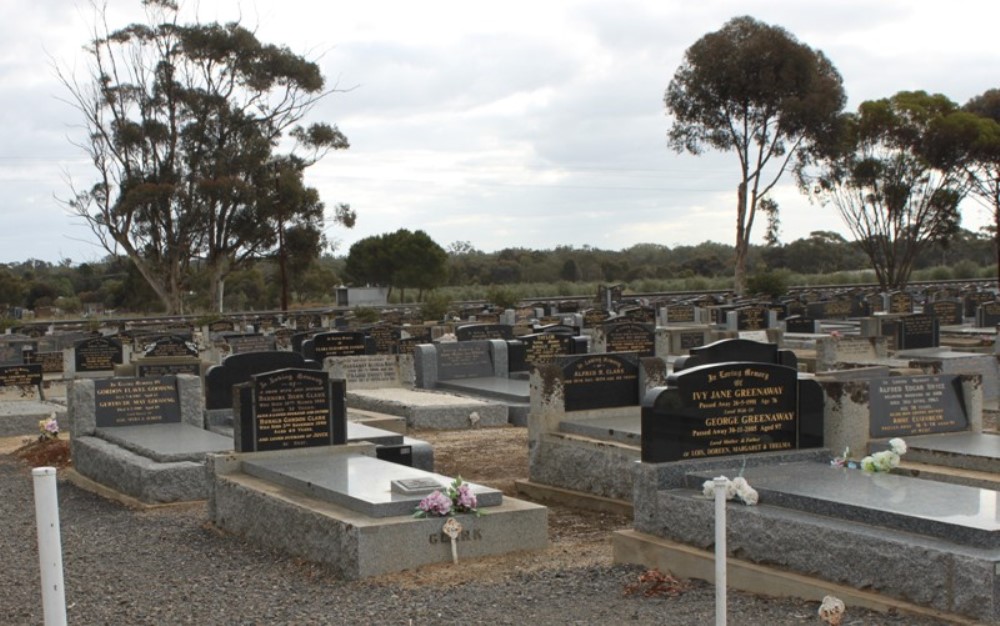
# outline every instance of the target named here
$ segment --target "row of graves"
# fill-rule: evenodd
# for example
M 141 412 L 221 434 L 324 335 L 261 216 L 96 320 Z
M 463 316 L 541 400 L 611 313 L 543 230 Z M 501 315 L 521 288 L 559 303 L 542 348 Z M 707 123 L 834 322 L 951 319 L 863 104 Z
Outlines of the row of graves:
M 341 577 L 354 579 L 440 562 L 498 554 L 513 550 L 541 550 L 547 546 L 547 508 L 505 496 L 495 489 L 454 480 L 430 471 L 379 458 L 377 445 L 367 441 L 349 442 L 350 423 L 347 419 L 346 385 L 315 369 L 290 367 L 252 375 L 249 381 L 233 386 L 234 429 L 230 438 L 202 428 L 203 406 L 199 377 L 190 375 L 75 380 L 70 386 L 69 414 L 74 465 L 70 479 L 83 486 L 116 497 L 126 493 L 145 503 L 208 498 L 209 522 L 249 540 L 295 556 L 329 564 Z M 433 498 L 449 498 L 462 512 L 445 518 L 432 515 L 445 510 L 438 502 L 423 519 L 413 515 L 423 501 L 436 502 Z M 461 501 L 445 496 L 450 485 L 463 496 Z
M 694 349 L 667 369 L 659 359 L 612 354 L 564 357 L 532 371 L 529 428 L 529 482 L 517 484 L 519 491 L 541 500 L 588 496 L 593 506 L 603 509 L 625 501 L 632 506 L 634 528 L 614 534 L 614 560 L 670 570 L 674 575 L 713 579 L 713 499 L 702 494 L 703 483 L 719 475 L 745 478 L 759 493 L 760 505 L 729 504 L 730 585 L 757 592 L 819 593 L 814 599 L 831 592 L 851 603 L 885 609 L 893 601 L 991 623 L 1000 619 L 1000 491 L 1000 435 L 982 432 L 983 375 L 977 372 L 945 373 L 879 365 L 817 375 L 801 371 L 795 352 L 752 340 L 731 338 Z M 886 449 L 893 438 L 903 438 L 909 450 L 893 472 L 864 472 L 854 463 L 830 463 L 838 455 L 860 457 Z M 821 592 L 803 590 L 803 576 L 820 581 Z

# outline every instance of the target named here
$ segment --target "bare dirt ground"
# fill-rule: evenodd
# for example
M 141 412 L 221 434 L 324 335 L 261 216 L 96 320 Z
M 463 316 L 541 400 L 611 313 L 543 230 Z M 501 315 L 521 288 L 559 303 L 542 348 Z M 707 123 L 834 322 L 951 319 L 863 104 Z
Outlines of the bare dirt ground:
M 477 580 L 500 580 L 516 572 L 527 572 L 543 569 L 581 567 L 611 563 L 611 531 L 630 527 L 630 518 L 620 515 L 585 511 L 557 505 L 547 505 L 549 509 L 549 548 L 541 552 L 517 552 L 465 564 L 461 570 L 446 564 L 424 567 L 417 571 L 404 572 L 387 576 L 392 581 L 405 586 L 459 584 L 469 579 L 470 569 Z M 466 480 L 499 489 L 507 496 L 517 497 L 514 482 L 528 479 L 528 446 L 526 429 L 510 426 L 456 431 L 411 431 L 408 435 L 430 442 L 434 448 L 435 472 L 450 476 L 460 476 Z

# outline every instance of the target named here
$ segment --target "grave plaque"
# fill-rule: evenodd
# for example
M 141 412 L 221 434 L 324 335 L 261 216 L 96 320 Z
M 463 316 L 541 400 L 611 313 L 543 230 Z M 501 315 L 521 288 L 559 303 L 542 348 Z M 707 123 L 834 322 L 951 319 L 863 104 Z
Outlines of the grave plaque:
M 237 385 L 234 390 L 234 435 L 236 450 L 242 452 L 274 450 L 342 444 L 346 442 L 346 385 L 344 380 L 331 380 L 325 372 L 300 369 L 285 369 L 254 375 L 249 383 Z
M 369 330 L 369 334 L 374 344 L 374 352 L 377 354 L 397 354 L 399 351 L 399 342 L 401 338 L 401 329 L 399 326 L 387 325 L 378 325 L 373 327 Z
M 886 438 L 937 433 L 964 431 L 969 427 L 966 409 L 962 400 L 960 379 L 955 375 L 938 375 L 934 376 L 894 377 L 869 382 L 870 400 L 870 434 L 872 438 Z
M 608 311 L 601 309 L 589 309 L 584 311 L 582 317 L 584 326 L 588 328 L 594 328 L 606 321 L 610 317 L 610 313 Z
M 983 303 L 976 309 L 976 326 L 982 328 L 989 328 L 996 327 L 1000 322 L 1000 302 L 992 301 Z
M 123 359 L 123 352 L 121 343 L 114 339 L 106 337 L 94 337 L 77 342 L 74 346 L 75 372 L 112 371 L 115 364 L 121 364 Z
M 704 346 L 706 334 L 704 331 L 688 332 L 682 332 L 684 331 L 678 333 L 679 348 L 682 350 L 688 350 L 699 347 Z
M 456 338 L 460 341 L 476 341 L 494 339 L 509 340 L 513 339 L 512 327 L 508 325 L 496 323 L 488 324 L 469 324 L 457 327 L 455 331 Z
M 168 376 L 159 378 L 116 378 L 95 380 L 95 412 L 97 427 L 110 427 L 181 422 L 181 412 L 175 377 Z
M 669 305 L 665 307 L 666 320 L 668 324 L 683 324 L 695 322 L 695 308 L 693 305 L 681 304 Z
M 796 370 L 780 365 L 761 363 L 723 363 L 700 366 L 669 375 L 666 387 L 659 387 L 649 392 L 643 402 L 641 420 L 641 461 L 654 463 L 721 456 L 740 455 L 794 449 L 798 447 L 798 383 Z
M 63 373 L 64 369 L 64 354 L 60 351 L 32 352 L 24 352 L 25 364 L 41 364 L 43 373 Z
M 735 310 L 736 316 L 736 330 L 741 331 L 763 330 L 767 328 L 769 321 L 768 317 L 769 309 L 763 306 L 749 306 L 739 308 Z
M 201 374 L 201 363 L 198 359 L 189 357 L 178 357 L 172 358 L 163 357 L 151 359 L 142 359 L 135 361 L 136 375 L 143 378 L 150 377 L 160 377 L 181 374 L 188 374 L 197 376 Z
M 900 350 L 936 347 L 939 345 L 939 323 L 937 319 L 929 315 L 913 314 L 900 317 L 896 328 L 897 336 L 896 345 Z
M 265 335 L 253 333 L 246 334 L 226 335 L 224 338 L 225 343 L 229 346 L 232 354 L 255 352 L 266 352 L 276 350 L 276 338 L 272 335 Z
M 42 385 L 42 366 L 39 364 L 25 364 L 23 365 L 8 365 L 0 366 L 0 387 L 14 387 L 37 386 Z
M 490 353 L 489 343 L 485 341 L 454 342 L 437 344 L 438 372 L 438 380 L 448 380 L 494 376 L 495 372 Z
M 20 364 L 27 362 L 25 359 L 27 354 L 38 349 L 38 341 L 29 339 L 16 339 L 4 338 L 0 343 L 0 364 L 9 364 L 13 365 Z
M 198 349 L 194 344 L 180 336 L 172 336 L 160 337 L 156 338 L 153 342 L 144 346 L 143 356 L 148 357 L 198 357 Z
M 554 362 L 557 356 L 575 354 L 576 339 L 572 336 L 553 333 L 528 334 L 519 338 L 525 345 L 525 363 L 530 366 Z
M 208 329 L 210 333 L 216 333 L 231 332 L 235 330 L 235 323 L 231 320 L 218 320 L 209 324 Z
M 303 343 L 303 352 L 307 358 L 314 359 L 320 362 L 327 357 L 360 356 L 375 353 L 374 340 L 361 332 L 345 331 L 343 332 L 334 332 L 320 333 Z
M 562 357 L 556 361 L 562 371 L 564 402 L 565 412 L 638 405 L 639 400 L 638 373 L 638 360 L 634 355 L 603 354 L 574 357 Z
M 625 322 L 623 323 L 609 323 L 604 326 L 605 342 L 605 351 L 611 353 L 617 353 L 632 352 L 636 353 L 641 357 L 655 356 L 655 335 L 651 325 L 635 322 Z
M 961 325 L 963 322 L 963 313 L 961 304 L 957 301 L 951 300 L 937 300 L 932 302 L 925 304 L 923 308 L 923 313 L 931 316 L 938 320 L 940 325 Z
M 888 298 L 889 304 L 888 314 L 908 314 L 913 312 L 913 298 L 909 293 L 897 291 L 890 294 Z
M 817 327 L 817 320 L 814 318 L 797 315 L 787 317 L 784 321 L 785 323 L 785 331 L 788 333 L 802 333 L 811 334 L 816 333 Z
M 854 305 L 851 300 L 832 300 L 828 301 L 812 302 L 806 305 L 806 315 L 816 319 L 831 319 L 844 318 L 859 315 L 860 311 Z

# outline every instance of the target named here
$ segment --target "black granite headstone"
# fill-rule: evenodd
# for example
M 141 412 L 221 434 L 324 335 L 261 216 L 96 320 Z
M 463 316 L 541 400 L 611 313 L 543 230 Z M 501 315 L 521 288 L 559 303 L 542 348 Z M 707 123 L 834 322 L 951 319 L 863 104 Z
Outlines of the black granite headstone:
M 227 356 L 220 365 L 212 366 L 206 373 L 205 380 L 206 410 L 227 409 L 233 407 L 233 385 L 248 382 L 253 375 L 285 368 L 321 369 L 321 364 L 305 359 L 300 353 L 285 351 L 273 351 L 271 352 L 252 352 Z
M 641 461 L 654 463 L 721 456 L 741 455 L 795 449 L 799 446 L 799 400 L 797 371 L 786 366 L 764 363 L 722 363 L 696 367 L 669 375 L 667 387 L 658 387 L 648 392 L 642 403 L 641 426 Z
M 369 355 L 375 354 L 375 342 L 371 337 L 360 331 L 345 331 L 341 332 L 330 332 L 320 333 L 303 342 L 302 351 L 305 357 L 321 362 L 328 357 L 335 357 Z
M 157 378 L 142 378 L 120 377 L 94 380 L 96 426 L 101 427 L 130 426 L 181 422 L 180 405 L 175 376 L 168 376 Z
M 937 319 L 929 315 L 917 314 L 913 314 L 898 317 L 896 347 L 900 350 L 939 347 L 939 323 Z
M 885 438 L 937 433 L 964 431 L 969 428 L 967 411 L 963 401 L 960 378 L 955 375 L 936 375 L 932 376 L 892 377 L 869 382 L 870 420 L 870 435 L 874 438 Z
M 148 357 L 198 357 L 198 348 L 190 341 L 182 337 L 174 335 L 156 337 L 152 342 L 145 344 L 143 350 L 143 356 Z
M 746 339 L 723 339 L 704 346 L 690 349 L 690 356 L 678 358 L 675 362 L 673 368 L 675 372 L 692 367 L 708 364 L 730 362 L 747 362 L 781 364 L 797 370 L 797 356 L 790 350 L 779 349 L 776 344 L 758 342 Z
M 64 354 L 60 351 L 27 351 L 23 353 L 25 364 L 41 364 L 43 373 L 64 373 Z
M 234 390 L 234 445 L 237 452 L 245 452 L 334 445 L 346 443 L 346 382 L 342 380 L 331 380 L 325 372 L 302 369 L 284 369 L 251 376 L 251 381 L 236 386 Z
M 38 386 L 42 384 L 42 364 L 23 364 L 21 365 L 0 365 L 0 387 L 15 387 Z
M 608 322 L 603 327 L 605 342 L 605 351 L 609 353 L 620 353 L 633 352 L 642 357 L 655 356 L 655 335 L 652 325 L 636 322 Z
M 115 364 L 121 364 L 123 359 L 123 352 L 122 345 L 118 340 L 107 337 L 93 337 L 76 342 L 74 346 L 75 372 L 113 371 Z
M 961 325 L 963 322 L 963 312 L 961 303 L 954 300 L 938 300 L 925 304 L 923 308 L 923 313 L 931 316 L 938 320 L 940 325 Z
M 458 326 L 455 330 L 455 335 L 458 341 L 477 341 L 493 339 L 508 340 L 513 339 L 512 327 L 505 324 L 491 323 L 485 324 L 469 324 Z
M 976 320 L 976 326 L 980 328 L 993 328 L 1000 324 L 1000 302 L 992 301 L 981 303 L 976 310 L 975 316 Z
M 559 370 L 563 385 L 564 410 L 570 412 L 624 406 L 634 406 L 639 404 L 638 359 L 634 354 L 612 354 L 608 353 L 567 357 L 560 357 L 554 364 Z

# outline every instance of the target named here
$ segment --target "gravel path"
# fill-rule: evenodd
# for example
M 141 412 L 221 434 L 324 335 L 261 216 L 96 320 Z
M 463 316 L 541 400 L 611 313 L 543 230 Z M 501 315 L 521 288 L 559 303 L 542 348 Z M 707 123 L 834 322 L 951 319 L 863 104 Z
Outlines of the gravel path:
M 623 587 L 642 573 L 638 567 L 609 565 L 523 572 L 445 586 L 419 585 L 400 586 L 375 580 L 348 583 L 334 579 L 323 568 L 249 545 L 208 525 L 203 504 L 137 512 L 100 498 L 59 480 L 59 493 L 69 623 L 74 624 L 440 624 L 523 624 L 527 619 L 539 624 L 581 624 L 629 622 L 639 624 L 705 625 L 714 622 L 714 590 L 701 582 L 678 597 L 624 596 Z M 0 454 L 0 564 L 0 622 L 10 625 L 42 623 L 30 468 L 9 454 Z M 768 599 L 732 592 L 729 596 L 730 625 L 819 624 L 815 603 Z M 928 626 L 942 622 L 849 610 L 845 624 L 900 624 Z

